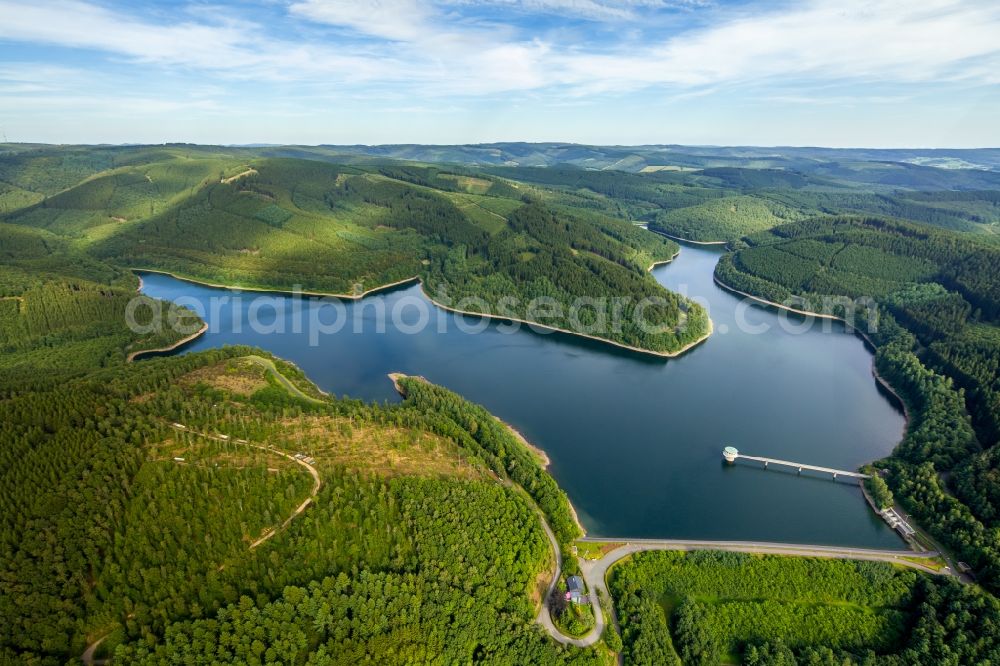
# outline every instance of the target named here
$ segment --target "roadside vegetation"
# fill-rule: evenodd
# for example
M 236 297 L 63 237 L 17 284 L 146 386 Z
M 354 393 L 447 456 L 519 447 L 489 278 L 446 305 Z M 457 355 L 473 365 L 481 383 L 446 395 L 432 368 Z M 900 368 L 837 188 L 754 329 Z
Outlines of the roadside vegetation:
M 572 545 L 576 549 L 576 553 L 579 558 L 585 560 L 594 560 L 599 559 L 608 553 L 625 544 L 622 542 L 605 542 L 587 541 L 579 540 Z
M 869 467 L 869 470 L 864 470 L 873 476 L 864 480 L 865 487 L 869 495 L 877 508 L 883 510 L 892 508 L 894 504 L 894 500 L 892 492 L 888 485 L 878 474 L 878 470 L 873 467 Z
M 996 637 L 983 629 L 1000 619 L 1000 606 L 994 597 L 948 579 L 934 579 L 884 563 L 833 560 L 706 551 L 679 552 L 654 551 L 637 554 L 615 566 L 608 575 L 621 624 L 626 663 L 655 665 L 740 663 L 749 664 L 885 665 L 939 663 L 985 663 L 1000 655 Z M 947 617 L 934 608 L 948 608 Z
M 549 612 L 557 629 L 566 636 L 581 637 L 589 633 L 595 625 L 595 619 L 593 609 L 589 602 L 577 604 L 566 600 L 565 596 L 566 592 L 565 583 L 563 582 L 555 588 L 548 601 Z

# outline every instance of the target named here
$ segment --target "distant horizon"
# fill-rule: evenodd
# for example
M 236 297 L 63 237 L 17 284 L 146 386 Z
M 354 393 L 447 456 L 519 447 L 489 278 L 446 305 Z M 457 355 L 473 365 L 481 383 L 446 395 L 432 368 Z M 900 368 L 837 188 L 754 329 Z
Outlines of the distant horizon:
M 101 147 L 200 146 L 238 148 L 261 148 L 290 146 L 313 147 L 375 147 L 408 146 L 433 147 L 464 146 L 472 147 L 511 144 L 585 146 L 616 148 L 662 147 L 776 149 L 865 150 L 902 151 L 963 151 L 1000 150 L 1000 145 L 964 146 L 920 146 L 916 145 L 898 146 L 859 145 L 785 144 L 718 143 L 657 143 L 653 142 L 635 143 L 601 143 L 574 141 L 542 140 L 511 140 L 436 142 L 406 141 L 382 142 L 325 142 L 315 143 L 293 142 L 246 142 L 232 143 L 181 141 L 144 142 L 140 141 L 108 142 L 58 142 L 23 140 L 15 141 L 7 140 L 0 143 L 4 145 L 30 145 Z

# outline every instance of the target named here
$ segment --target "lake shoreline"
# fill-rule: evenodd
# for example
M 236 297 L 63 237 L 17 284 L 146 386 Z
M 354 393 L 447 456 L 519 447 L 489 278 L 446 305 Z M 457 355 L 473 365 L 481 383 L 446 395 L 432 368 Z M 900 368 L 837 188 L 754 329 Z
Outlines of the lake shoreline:
M 515 428 L 498 417 L 494 416 L 512 435 L 535 455 L 543 469 L 547 470 L 551 463 L 549 456 L 542 449 L 531 443 Z M 392 382 L 396 391 L 401 397 L 406 398 L 406 394 L 402 386 L 400 385 L 399 380 L 406 378 L 410 378 L 430 384 L 429 380 L 422 376 L 411 375 L 407 375 L 403 373 L 392 372 L 387 375 Z
M 467 311 L 445 305 L 433 299 L 424 289 L 424 284 L 420 280 L 421 292 L 432 303 L 443 310 L 463 315 L 514 323 L 524 324 L 530 327 L 537 327 L 547 331 L 588 339 L 629 351 L 664 358 L 675 358 L 685 353 L 706 340 L 711 336 L 714 330 L 714 324 L 709 317 L 706 334 L 673 352 L 661 352 L 625 344 L 608 339 L 556 327 L 529 320 L 508 316 Z M 679 256 L 681 250 L 679 247 L 669 259 L 652 262 L 646 272 L 650 272 L 658 266 L 670 264 Z
M 127 269 L 138 275 L 140 282 L 140 291 L 142 287 L 142 279 L 138 273 L 149 273 L 165 275 L 181 281 L 208 287 L 233 291 L 290 296 L 304 296 L 322 298 L 335 298 L 341 300 L 357 301 L 371 295 L 420 281 L 419 276 L 414 276 L 372 288 L 357 295 L 341 294 L 329 292 L 305 291 L 298 291 L 286 289 L 255 287 L 244 287 L 208 282 L 200 279 L 182 276 L 165 270 L 131 267 Z
M 180 276 L 168 271 L 133 267 L 128 269 L 136 273 L 142 287 L 141 273 L 151 273 L 165 275 L 181 281 L 217 289 L 255 293 L 270 293 L 287 296 L 329 297 L 346 300 L 357 301 L 374 294 L 414 283 L 419 284 L 423 297 L 442 310 L 464 315 L 517 323 L 540 328 L 544 330 L 587 339 L 629 351 L 664 358 L 674 358 L 685 353 L 710 337 L 714 329 L 711 319 L 708 320 L 707 332 L 701 337 L 674 351 L 662 352 L 630 345 L 609 339 L 544 324 L 529 320 L 506 316 L 462 310 L 445 305 L 435 300 L 428 294 L 420 277 L 416 276 L 370 289 L 357 296 L 308 291 L 297 291 L 260 288 L 246 288 L 207 282 L 202 280 Z M 679 248 L 669 259 L 653 262 L 646 272 L 651 272 L 655 267 L 671 263 L 681 253 Z
M 538 459 L 538 463 L 547 474 L 551 461 L 548 455 L 544 450 L 528 441 L 519 431 L 501 418 L 490 412 L 494 419 L 505 428 Z M 392 372 L 387 375 L 392 382 L 397 393 L 405 399 L 406 395 L 405 391 L 399 383 L 401 379 L 410 378 L 427 383 L 431 383 L 425 377 L 396 372 Z M 566 501 L 568 505 L 574 522 L 585 537 L 587 532 L 580 521 L 576 510 L 571 500 L 566 495 Z
M 142 355 L 166 353 L 173 351 L 186 344 L 195 340 L 209 330 L 209 323 L 203 322 L 201 328 L 196 332 L 166 347 L 160 348 L 139 350 L 129 353 L 126 359 L 126 363 L 131 363 L 138 357 Z
M 672 256 L 667 259 L 658 261 L 654 260 L 650 265 L 647 270 L 647 272 L 652 272 L 656 267 L 672 263 L 680 254 L 682 248 L 678 247 L 678 249 L 674 252 Z
M 878 371 L 873 358 L 872 369 L 872 374 L 879 384 L 895 398 L 901 407 L 904 415 L 904 424 L 903 437 L 905 438 L 910 426 L 912 419 L 908 404 L 902 397 Z
M 684 395 L 685 389 L 671 391 L 669 377 L 662 373 L 669 367 L 669 363 L 636 363 L 637 359 L 628 360 L 627 355 L 607 354 L 608 347 L 601 345 L 589 345 L 568 358 L 563 354 L 551 354 L 552 350 L 572 346 L 572 338 L 558 338 L 552 342 L 539 339 L 533 343 L 524 342 L 528 347 L 541 349 L 541 370 L 550 371 L 564 363 L 578 363 L 581 356 L 585 357 L 583 362 L 593 362 L 596 369 L 606 364 L 615 371 L 608 374 L 609 385 L 619 397 L 628 395 L 629 404 L 635 404 L 637 408 L 624 410 L 622 416 L 641 415 L 652 422 L 659 423 L 660 410 L 650 406 L 657 401 L 656 396 L 673 396 L 676 391 L 679 405 L 684 405 L 686 410 L 691 407 L 691 401 Z M 589 448 L 577 455 L 572 447 L 569 457 L 565 457 L 564 444 L 569 443 L 571 447 L 586 446 L 598 442 L 603 431 L 598 428 L 591 430 L 567 431 L 560 425 L 554 435 L 547 427 L 553 415 L 545 415 L 539 412 L 537 400 L 544 400 L 546 396 L 553 397 L 551 391 L 558 391 L 557 385 L 540 384 L 541 389 L 526 389 L 522 397 L 518 392 L 502 391 L 498 402 L 494 404 L 492 389 L 486 383 L 486 393 L 476 393 L 479 389 L 473 388 L 474 399 L 484 400 L 495 408 L 499 405 L 505 405 L 501 412 L 513 419 L 511 423 L 523 424 L 527 431 L 542 440 L 546 451 L 550 450 L 551 465 L 546 464 L 540 455 L 531 455 L 532 461 L 551 474 L 558 474 L 560 487 L 566 488 L 564 482 L 573 480 L 581 467 L 587 467 L 576 462 L 581 455 L 588 462 Z M 680 535 L 693 535 L 698 538 L 720 538 L 731 537 L 736 533 L 747 538 L 765 538 L 776 541 L 794 541 L 799 531 L 795 526 L 795 521 L 791 521 L 787 528 L 773 529 L 763 526 L 760 531 L 736 526 L 737 530 L 703 529 L 687 520 L 632 517 L 625 508 L 624 514 L 629 516 L 623 519 L 609 518 L 606 511 L 596 510 L 596 518 L 591 513 L 593 509 L 588 493 L 594 487 L 592 482 L 588 482 L 582 495 L 574 484 L 573 498 L 568 505 L 576 516 L 573 520 L 578 525 L 585 514 L 588 518 L 587 527 L 580 531 L 589 534 L 619 534 L 646 535 L 650 537 L 660 537 Z M 881 414 L 895 427 L 879 427 L 875 423 L 873 432 L 881 433 L 877 439 L 886 448 L 892 448 L 899 440 L 899 434 L 903 427 L 903 410 L 886 402 L 895 400 L 892 394 L 870 380 L 864 381 L 864 366 L 870 364 L 871 357 L 855 344 L 850 343 L 850 336 L 841 336 L 842 330 L 834 327 L 833 333 L 841 338 L 836 347 L 858 362 L 850 373 L 853 377 L 851 385 L 881 405 L 874 413 Z M 721 321 L 732 327 L 729 313 L 736 301 L 726 294 L 732 292 L 712 279 L 712 268 L 719 258 L 719 250 L 692 248 L 675 254 L 675 256 L 687 258 L 690 251 L 690 261 L 675 260 L 675 266 L 681 269 L 682 282 L 688 285 L 693 279 L 698 290 L 692 292 L 701 295 L 703 290 L 713 308 L 720 307 L 719 314 L 713 317 L 714 332 L 719 332 Z M 462 364 L 446 366 L 439 370 L 438 359 L 446 361 L 464 358 L 466 353 L 481 348 L 481 343 L 470 341 L 454 348 L 446 339 L 439 342 L 435 340 L 431 346 L 417 345 L 419 352 L 429 354 L 420 362 L 411 354 L 397 358 L 410 359 L 416 364 L 403 370 L 410 376 L 435 377 L 435 381 L 445 386 L 458 386 L 456 376 L 467 376 L 470 370 L 475 374 L 489 377 L 489 370 L 484 374 L 480 366 L 496 365 L 495 361 L 481 363 L 475 362 L 463 369 Z M 395 363 L 382 363 L 383 343 L 372 340 L 371 344 L 365 343 L 362 351 L 371 355 L 375 371 L 383 367 L 380 373 L 369 378 L 363 378 L 363 383 L 349 378 L 348 384 L 363 394 L 362 400 L 383 400 L 387 397 L 391 400 L 396 400 L 397 390 L 391 390 L 391 394 L 386 394 L 385 378 Z M 856 544 L 881 543 L 887 540 L 880 534 L 870 537 L 866 533 L 859 536 L 854 535 L 857 531 L 847 519 L 837 518 L 834 522 L 836 534 L 831 534 L 827 542 L 833 544 Z M 588 409 L 591 404 L 588 400 L 591 394 L 586 386 L 573 384 L 557 398 L 564 402 L 558 406 L 567 411 L 567 415 L 579 414 L 580 418 L 593 419 L 592 413 L 582 414 L 573 410 Z M 184 284 L 171 282 L 172 278 L 159 278 L 145 276 L 144 291 L 154 294 L 164 294 L 163 298 L 169 300 L 185 294 L 191 295 L 193 290 L 185 289 Z M 700 357 L 717 358 L 717 348 L 722 358 L 729 358 L 726 354 L 731 350 L 727 339 L 719 339 L 718 344 L 710 345 L 700 355 L 692 355 L 685 363 L 674 366 L 673 372 L 698 374 Z M 495 358 L 503 363 L 497 367 L 498 371 L 516 368 L 517 372 L 528 371 L 525 377 L 535 377 L 534 366 L 530 362 L 526 365 L 511 365 L 511 358 L 520 358 L 524 352 L 518 351 L 519 344 L 511 344 L 504 341 L 499 341 L 500 356 Z M 319 370 L 319 378 L 326 378 L 327 368 L 333 370 L 338 366 L 330 365 L 329 359 L 335 359 L 342 363 L 353 363 L 350 352 L 322 352 L 315 359 L 325 365 L 315 365 L 310 355 L 305 366 L 310 374 Z M 623 382 L 620 378 L 624 373 L 638 372 L 637 377 L 642 378 L 644 383 L 648 381 L 647 389 L 656 389 L 655 393 L 635 391 L 618 394 Z M 843 469 L 853 469 L 855 465 L 860 465 L 888 454 L 865 447 L 854 447 L 861 454 L 844 460 L 849 464 Z M 630 426 L 625 429 L 629 436 L 628 450 L 643 450 L 645 446 L 632 444 L 645 441 L 648 436 L 656 439 L 657 435 L 650 435 L 645 426 Z M 274 352 L 280 357 L 288 348 L 258 337 L 255 342 L 247 342 L 245 338 L 237 336 L 219 339 L 234 343 L 253 344 L 267 349 L 274 348 Z M 856 507 L 855 493 L 837 495 L 831 499 L 837 506 Z M 664 267 L 662 271 L 654 271 L 655 277 L 669 290 L 674 282 L 669 276 L 671 270 Z M 411 287 L 404 292 L 398 291 L 388 298 L 390 304 L 399 298 L 407 299 L 417 295 Z M 611 479 L 617 478 L 614 470 L 609 470 L 598 462 L 599 474 Z M 658 257 L 659 261 L 646 264 L 652 268 L 664 265 L 670 253 L 665 253 Z M 204 303 L 214 295 L 208 290 L 193 293 Z M 411 346 L 404 339 L 400 345 L 395 345 L 390 349 L 407 353 Z M 657 456 L 658 465 L 666 465 L 664 473 L 669 474 L 671 468 L 669 462 L 664 460 L 664 456 Z M 511 426 L 507 430 L 522 443 L 526 439 Z M 773 324 L 778 323 L 774 306 L 767 306 L 772 311 L 768 318 Z M 214 321 L 207 339 L 209 343 L 215 343 Z M 810 343 L 804 343 L 807 350 L 824 343 L 818 339 Z M 707 478 L 714 478 L 714 468 L 710 466 L 704 472 Z M 202 347 L 205 339 L 201 342 L 178 353 L 186 353 L 190 350 Z M 579 500 L 587 509 L 581 513 L 574 505 Z M 868 514 L 868 507 L 862 505 L 862 509 L 853 509 L 860 514 Z M 655 493 L 646 493 L 656 500 L 662 495 L 658 489 Z M 816 407 L 817 414 L 824 414 L 829 410 L 825 407 Z M 814 333 L 808 337 L 812 338 L 820 333 L 820 327 L 813 327 Z M 754 344 L 746 349 L 757 349 L 759 342 L 748 340 Z M 501 423 L 506 427 L 511 425 L 500 418 L 495 422 Z M 703 465 L 699 465 L 692 473 L 700 473 Z M 670 496 L 683 496 L 685 492 L 674 492 Z M 825 367 L 829 365 L 824 360 L 817 367 Z M 868 411 L 863 410 L 860 415 L 866 419 Z M 856 400 L 846 406 L 853 410 Z M 824 488 L 819 488 L 821 492 L 815 494 L 825 496 Z M 768 351 L 764 357 L 769 358 L 774 354 Z M 834 425 L 832 432 L 840 432 L 839 428 Z M 760 362 L 747 367 L 758 368 Z M 245 309 L 252 297 L 243 303 Z M 530 398 L 533 402 L 524 402 L 523 398 Z M 710 361 L 706 367 L 716 367 Z M 721 372 L 736 371 L 736 367 Z M 820 535 L 819 540 L 824 541 L 827 537 Z M 383 378 L 379 388 L 378 376 Z M 595 379 L 601 380 L 604 375 L 598 375 Z M 509 336 L 520 340 L 519 335 Z M 638 492 L 645 492 L 645 485 Z M 590 373 L 590 369 L 584 369 L 584 373 Z M 689 464 L 686 458 L 681 464 Z M 487 344 L 490 349 L 497 345 Z M 600 424 L 607 421 L 596 419 Z M 644 469 L 642 465 L 637 465 L 638 469 Z M 665 447 L 659 446 L 652 448 L 661 449 Z M 704 424 L 695 428 L 705 428 Z M 686 418 L 689 412 L 682 414 Z M 782 493 L 773 493 L 778 497 Z M 846 515 L 855 515 L 849 511 Z M 587 361 L 592 356 L 594 361 Z M 355 396 L 355 389 L 350 393 Z M 568 403 L 565 398 L 572 398 Z M 827 327 L 822 327 L 825 333 Z M 427 334 L 433 334 L 431 329 Z M 522 402 L 525 408 L 522 412 Z M 719 439 L 717 434 L 713 439 Z M 743 479 L 737 479 L 741 484 Z M 809 528 L 803 528 L 807 533 Z M 527 332 L 521 331 L 522 336 Z M 808 367 L 814 366 L 809 362 Z
M 875 361 L 874 352 L 877 351 L 877 347 L 869 336 L 863 331 L 853 326 L 843 318 L 834 315 L 811 312 L 776 303 L 734 288 L 724 283 L 713 273 L 713 281 L 722 288 L 732 293 L 740 295 L 767 306 L 805 316 L 827 319 L 841 322 L 865 342 L 867 348 L 872 352 L 871 371 L 876 381 L 894 397 L 901 407 L 904 417 L 904 430 L 900 441 L 907 435 L 911 421 L 911 415 L 907 403 L 888 381 L 879 374 Z
M 675 351 L 669 352 L 660 352 L 629 345 L 604 338 L 547 325 L 532 321 L 509 316 L 480 313 L 462 310 L 441 304 L 424 291 L 421 284 L 421 290 L 425 297 L 436 306 L 443 310 L 463 315 L 514 323 L 524 324 L 530 327 L 536 327 L 550 332 L 554 332 L 595 341 L 629 351 L 662 358 L 676 358 L 708 339 L 713 332 L 714 328 L 711 319 L 708 320 L 708 330 L 704 335 Z

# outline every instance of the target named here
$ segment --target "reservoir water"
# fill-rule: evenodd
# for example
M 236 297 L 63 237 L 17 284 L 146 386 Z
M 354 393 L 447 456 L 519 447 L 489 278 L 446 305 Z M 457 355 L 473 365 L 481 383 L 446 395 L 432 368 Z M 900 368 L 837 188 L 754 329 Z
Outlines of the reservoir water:
M 677 359 L 657 359 L 570 336 L 529 331 L 504 332 L 504 326 L 429 308 L 433 324 L 414 334 L 415 308 L 403 309 L 403 326 L 375 330 L 376 308 L 392 312 L 402 299 L 424 298 L 415 285 L 345 304 L 347 314 L 364 307 L 364 328 L 357 334 L 352 324 L 310 346 L 308 332 L 295 333 L 289 320 L 283 333 L 260 333 L 233 325 L 233 310 L 226 306 L 214 314 L 207 310 L 210 297 L 232 293 L 156 274 L 143 274 L 143 292 L 153 297 L 204 303 L 211 330 L 175 354 L 232 344 L 255 345 L 298 364 L 324 391 L 374 401 L 399 401 L 386 374 L 392 372 L 421 375 L 485 406 L 549 454 L 552 474 L 568 494 L 590 536 L 758 540 L 890 548 L 903 547 L 902 541 L 867 507 L 856 484 L 824 477 L 722 462 L 721 449 L 730 444 L 744 453 L 850 470 L 889 453 L 902 436 L 905 420 L 871 375 L 871 356 L 861 340 L 837 323 L 799 318 L 748 304 L 714 284 L 712 277 L 719 250 L 685 246 L 673 263 L 654 268 L 653 275 L 663 285 L 708 305 L 716 330 L 709 340 Z M 278 317 L 266 306 L 257 311 L 263 324 Z M 486 326 L 478 335 L 460 331 L 459 324 Z M 275 295 L 273 301 L 286 301 L 284 317 L 294 317 L 289 299 Z M 307 299 L 301 304 L 306 313 L 320 302 Z M 252 300 L 246 292 L 240 307 L 244 315 Z

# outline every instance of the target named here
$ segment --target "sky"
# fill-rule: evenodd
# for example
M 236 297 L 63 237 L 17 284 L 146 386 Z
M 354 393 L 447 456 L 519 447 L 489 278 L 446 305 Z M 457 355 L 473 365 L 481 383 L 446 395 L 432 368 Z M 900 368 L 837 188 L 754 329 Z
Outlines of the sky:
M 219 144 L 479 143 L 497 141 L 562 141 L 597 144 L 814 145 L 844 147 L 1000 147 L 1000 2 L 993 0 L 800 0 L 793 2 L 682 0 L 246 0 L 237 3 L 171 1 L 0 0 L 0 140 L 57 143 L 157 143 L 178 141 Z

